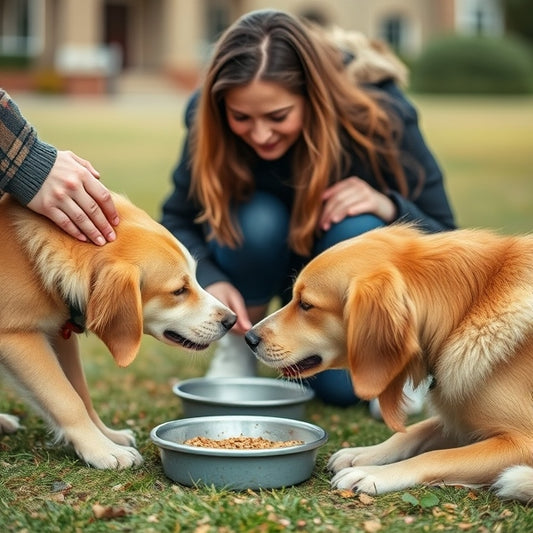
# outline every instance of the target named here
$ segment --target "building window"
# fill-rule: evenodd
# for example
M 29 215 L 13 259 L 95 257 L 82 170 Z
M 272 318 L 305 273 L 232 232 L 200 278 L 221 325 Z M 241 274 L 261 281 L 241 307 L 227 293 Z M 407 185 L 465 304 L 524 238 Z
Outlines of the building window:
M 503 32 L 503 16 L 500 4 L 497 0 L 456 0 L 456 22 L 458 30 L 463 33 L 477 35 L 501 35 Z
M 5 56 L 31 57 L 38 53 L 40 39 L 39 41 L 34 28 L 35 24 L 36 10 L 39 6 L 32 0 L 0 0 L 0 55 Z
M 406 38 L 406 23 L 400 16 L 390 16 L 385 18 L 384 18 L 381 24 L 380 34 L 380 38 L 389 44 L 392 49 L 401 54 L 405 46 Z
M 232 22 L 232 14 L 231 3 L 223 0 L 209 0 L 206 2 L 207 40 L 212 43 L 218 40 L 221 34 Z

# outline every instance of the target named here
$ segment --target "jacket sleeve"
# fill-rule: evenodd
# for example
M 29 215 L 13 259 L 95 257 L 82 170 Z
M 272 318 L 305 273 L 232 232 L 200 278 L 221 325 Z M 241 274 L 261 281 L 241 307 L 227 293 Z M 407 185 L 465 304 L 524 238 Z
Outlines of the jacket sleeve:
M 418 113 L 414 107 L 394 84 L 390 83 L 386 91 L 392 96 L 396 113 L 400 115 L 403 125 L 402 138 L 400 148 L 404 163 L 404 168 L 410 191 L 416 191 L 412 199 L 407 199 L 394 190 L 389 192 L 389 196 L 398 208 L 397 221 L 414 223 L 422 230 L 428 232 L 437 232 L 456 228 L 454 217 L 445 188 L 443 174 L 433 154 L 426 144 L 418 124 Z M 417 191 L 419 180 L 419 172 L 421 166 L 424 173 L 421 189 Z
M 228 277 L 220 270 L 212 259 L 208 244 L 207 245 L 205 228 L 195 221 L 200 211 L 198 204 L 190 195 L 191 179 L 190 145 L 189 130 L 193 120 L 197 105 L 199 93 L 195 93 L 188 103 L 185 113 L 186 136 L 182 150 L 181 157 L 172 173 L 173 189 L 162 205 L 162 215 L 161 222 L 191 253 L 198 263 L 196 275 L 200 284 L 204 287 L 218 281 L 229 281 Z
M 4 90 L 0 89 L 0 194 L 8 192 L 24 205 L 30 202 L 43 184 L 55 162 L 57 155 L 57 149 L 39 140 L 35 129 L 27 122 L 14 102 Z

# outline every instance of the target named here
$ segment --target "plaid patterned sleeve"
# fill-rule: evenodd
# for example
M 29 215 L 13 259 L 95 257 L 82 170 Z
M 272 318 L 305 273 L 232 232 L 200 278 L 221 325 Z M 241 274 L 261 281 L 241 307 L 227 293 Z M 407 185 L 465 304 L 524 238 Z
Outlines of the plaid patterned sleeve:
M 57 157 L 57 149 L 40 141 L 34 128 L 25 120 L 16 104 L 4 90 L 0 89 L 0 195 L 7 191 L 25 205 L 33 198 L 48 175 Z

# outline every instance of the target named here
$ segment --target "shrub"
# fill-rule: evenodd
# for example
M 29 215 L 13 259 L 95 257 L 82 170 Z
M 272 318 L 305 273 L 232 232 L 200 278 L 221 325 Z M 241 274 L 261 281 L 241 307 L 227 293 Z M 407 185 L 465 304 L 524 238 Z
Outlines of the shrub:
M 533 92 L 533 52 L 525 43 L 512 38 L 497 38 L 464 36 L 447 36 L 438 39 L 429 44 L 412 66 L 411 77 L 411 89 L 415 92 L 481 94 L 521 94 Z
M 28 68 L 31 64 L 31 60 L 28 56 L 16 55 L 8 55 L 0 54 L 0 69 L 9 71 L 14 70 L 23 70 Z

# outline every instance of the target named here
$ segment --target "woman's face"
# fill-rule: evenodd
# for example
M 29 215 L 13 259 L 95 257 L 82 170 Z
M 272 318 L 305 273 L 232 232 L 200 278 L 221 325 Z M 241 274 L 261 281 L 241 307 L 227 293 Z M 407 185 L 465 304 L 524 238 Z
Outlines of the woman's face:
M 267 160 L 274 160 L 283 156 L 299 137 L 303 127 L 303 122 L 305 101 L 303 96 L 291 93 L 277 83 L 255 80 L 249 84 L 228 90 L 225 95 L 225 104 L 228 123 L 231 130 L 252 148 L 260 158 Z

